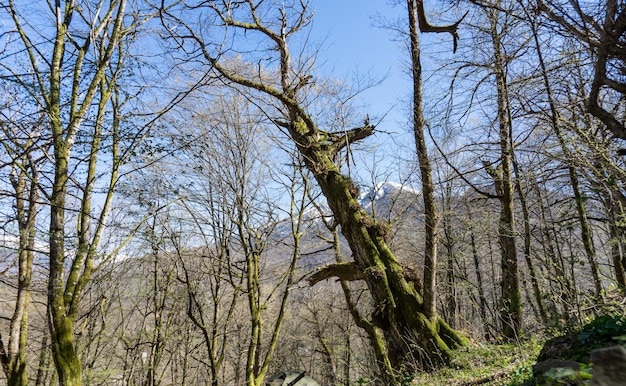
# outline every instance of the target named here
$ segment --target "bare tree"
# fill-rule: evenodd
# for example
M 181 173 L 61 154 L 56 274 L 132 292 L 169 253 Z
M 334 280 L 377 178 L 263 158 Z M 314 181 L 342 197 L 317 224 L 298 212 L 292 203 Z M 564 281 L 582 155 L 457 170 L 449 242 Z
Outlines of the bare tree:
M 277 126 L 285 131 L 295 146 L 320 187 L 353 253 L 355 263 L 351 266 L 355 276 L 363 277 L 378 308 L 380 326 L 383 330 L 388 354 L 397 369 L 408 357 L 423 358 L 423 364 L 447 362 L 451 349 L 464 344 L 464 340 L 440 318 L 431 321 L 426 315 L 422 295 L 404 276 L 402 267 L 386 244 L 387 225 L 373 220 L 357 202 L 358 191 L 350 177 L 342 173 L 335 161 L 339 153 L 358 141 L 365 139 L 374 133 L 374 126 L 367 118 L 361 126 L 341 132 L 326 131 L 318 126 L 312 113 L 307 110 L 307 96 L 314 92 L 313 76 L 308 73 L 314 62 L 304 56 L 292 57 L 288 42 L 310 22 L 310 14 L 307 3 L 291 3 L 277 4 L 248 2 L 242 3 L 209 3 L 181 9 L 182 13 L 203 11 L 215 18 L 224 29 L 226 41 L 216 46 L 208 29 L 204 30 L 184 21 L 189 19 L 169 11 L 164 26 L 178 25 L 171 37 L 195 56 L 204 60 L 209 69 L 227 83 L 244 87 L 247 95 L 268 103 L 266 112 Z M 246 34 L 257 37 L 264 42 L 259 51 L 249 50 L 249 44 L 237 39 Z M 395 382 L 392 374 L 388 374 L 390 382 Z
M 418 158 L 421 177 L 425 216 L 424 270 L 423 291 L 425 311 L 426 316 L 432 320 L 436 320 L 436 296 L 437 288 L 436 283 L 438 232 L 439 216 L 435 198 L 435 187 L 433 182 L 431 162 L 428 153 L 428 148 L 426 144 L 426 123 L 423 110 L 422 73 L 421 56 L 418 29 L 423 32 L 444 32 L 452 34 L 454 42 L 454 51 L 456 51 L 458 35 L 457 28 L 463 18 L 452 25 L 442 27 L 432 25 L 427 21 L 423 1 L 419 0 L 408 0 L 407 3 L 413 88 L 413 129 L 417 156 Z
M 17 256 L 17 278 L 14 284 L 15 302 L 8 326 L 8 337 L 0 332 L 0 360 L 7 378 L 8 385 L 28 385 L 28 375 L 27 348 L 28 336 L 27 332 L 29 323 L 28 310 L 31 299 L 31 286 L 34 258 L 36 252 L 36 220 L 39 209 L 39 173 L 48 143 L 38 143 L 42 128 L 41 115 L 31 111 L 28 102 L 19 103 L 16 99 L 11 98 L 13 88 L 7 87 L 1 110 L 2 115 L 0 119 L 1 141 L 6 158 L 2 160 L 2 169 L 8 170 L 8 180 L 10 188 L 3 192 L 2 197 L 6 194 L 15 213 L 7 214 L 9 224 L 14 223 L 16 228 L 5 225 L 5 248 L 9 247 Z
M 557 24 L 566 35 L 573 37 L 587 46 L 594 60 L 593 79 L 590 85 L 586 107 L 588 112 L 601 121 L 610 132 L 617 138 L 626 139 L 626 130 L 623 117 L 623 97 L 626 92 L 626 84 L 623 80 L 623 70 L 626 63 L 626 8 L 621 0 L 610 0 L 588 3 L 578 1 L 538 0 L 535 5 L 539 11 Z
M 49 236 L 48 320 L 51 336 L 52 351 L 59 382 L 64 385 L 81 385 L 81 367 L 73 332 L 78 313 L 81 299 L 94 271 L 94 262 L 110 209 L 114 191 L 118 181 L 120 166 L 131 153 L 121 149 L 121 102 L 118 86 L 127 57 L 127 44 L 138 24 L 145 20 L 124 0 L 109 3 L 64 1 L 57 0 L 49 3 L 23 5 L 10 1 L 2 4 L 0 10 L 6 19 L 12 22 L 10 51 L 5 52 L 4 60 L 0 65 L 3 77 L 23 89 L 44 116 L 45 138 L 50 138 L 52 144 L 50 153 L 51 171 L 45 180 L 51 181 L 49 185 L 38 185 L 43 197 L 49 204 Z M 98 209 L 94 203 L 94 193 L 101 188 L 105 191 Z M 109 154 L 108 171 L 103 175 L 101 155 L 105 152 Z M 68 237 L 72 237 L 76 247 L 68 249 Z M 34 17 L 34 6 L 41 14 Z

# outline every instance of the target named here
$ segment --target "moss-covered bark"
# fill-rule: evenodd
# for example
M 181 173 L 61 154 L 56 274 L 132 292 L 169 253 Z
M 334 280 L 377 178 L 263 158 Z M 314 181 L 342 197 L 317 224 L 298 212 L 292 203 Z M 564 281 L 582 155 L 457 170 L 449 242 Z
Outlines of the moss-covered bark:
M 35 229 L 39 198 L 38 177 L 35 162 L 30 154 L 26 153 L 18 154 L 33 145 L 30 139 L 21 144 L 19 138 L 14 138 L 17 157 L 15 157 L 13 171 L 8 177 L 14 190 L 14 201 L 16 217 L 19 232 L 17 292 L 12 317 L 10 318 L 8 335 L 0 336 L 0 360 L 9 386 L 23 386 L 28 384 L 27 358 L 28 324 L 28 308 L 30 303 L 31 283 L 35 244 Z M 4 149 L 11 149 L 7 144 Z
M 306 5 L 291 14 L 291 20 L 283 13 L 280 19 L 282 24 L 273 29 L 272 24 L 264 24 L 258 3 L 249 2 L 244 18 L 242 9 L 235 13 L 230 5 L 212 6 L 211 10 L 227 27 L 246 31 L 251 30 L 261 33 L 271 45 L 266 54 L 276 57 L 275 63 L 279 63 L 279 68 L 264 68 L 268 74 L 275 74 L 276 82 L 269 82 L 253 74 L 242 72 L 232 66 L 217 52 L 202 51 L 204 56 L 213 71 L 226 82 L 261 93 L 273 100 L 272 104 L 279 105 L 282 116 L 274 118 L 274 122 L 286 129 L 309 171 L 313 174 L 351 250 L 356 267 L 361 273 L 375 303 L 375 328 L 370 339 L 376 339 L 376 329 L 382 331 L 387 357 L 396 371 L 404 366 L 417 364 L 428 367 L 447 362 L 450 356 L 450 350 L 466 343 L 462 337 L 438 318 L 429 319 L 426 315 L 423 297 L 405 276 L 401 265 L 386 243 L 387 225 L 376 223 L 357 201 L 358 192 L 352 180 L 341 172 L 335 160 L 338 153 L 352 144 L 373 134 L 374 129 L 367 118 L 361 127 L 335 132 L 322 131 L 307 110 L 306 103 L 300 101 L 300 91 L 308 86 L 312 77 L 301 68 L 292 68 L 288 39 L 308 23 L 310 15 Z M 381 357 L 385 356 L 379 340 L 374 342 L 374 347 L 380 350 Z M 456 35 L 456 25 L 441 30 Z M 199 42 L 205 42 L 200 33 L 195 36 Z M 424 28 L 437 28 L 430 25 L 424 20 Z M 240 18 L 234 19 L 234 14 L 238 14 Z
M 499 240 L 501 252 L 501 270 L 502 274 L 501 285 L 501 311 L 502 335 L 507 339 L 514 339 L 520 336 L 521 329 L 522 307 L 517 258 L 514 200 L 514 193 L 513 174 L 511 168 L 514 149 L 511 134 L 511 122 L 507 80 L 506 75 L 507 60 L 504 54 L 501 41 L 502 33 L 499 23 L 499 11 L 495 8 L 489 10 L 490 33 L 492 42 L 494 58 L 493 72 L 495 76 L 497 95 L 497 109 L 500 155 L 500 163 L 496 171 L 491 165 L 486 165 L 489 173 L 493 179 L 501 207 L 499 223 Z
M 465 340 L 438 317 L 433 322 L 425 315 L 423 298 L 411 282 L 405 278 L 401 264 L 388 247 L 384 237 L 385 231 L 384 225 L 377 224 L 365 210 L 358 203 L 353 183 L 349 177 L 342 175 L 331 159 L 327 151 L 315 146 L 300 147 L 308 168 L 312 171 L 338 222 L 341 226 L 341 232 L 349 243 L 356 265 L 368 287 L 376 305 L 376 322 L 383 332 L 389 359 L 395 368 L 399 368 L 403 365 L 413 365 L 417 363 L 426 367 L 432 367 L 448 361 L 450 357 L 450 350 L 466 344 Z M 312 143 L 306 138 L 295 138 L 297 143 Z M 292 129 L 292 135 L 299 135 Z

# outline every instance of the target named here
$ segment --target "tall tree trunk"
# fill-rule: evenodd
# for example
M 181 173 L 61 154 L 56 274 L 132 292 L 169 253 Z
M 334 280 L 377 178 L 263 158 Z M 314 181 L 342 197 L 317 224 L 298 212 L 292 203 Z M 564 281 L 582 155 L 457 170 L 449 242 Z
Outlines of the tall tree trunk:
M 75 348 L 73 331 L 74 321 L 67 313 L 64 291 L 65 251 L 65 207 L 66 185 L 68 169 L 69 151 L 64 145 L 62 139 L 57 137 L 57 146 L 55 146 L 55 177 L 53 187 L 53 194 L 51 198 L 50 233 L 49 241 L 50 247 L 50 261 L 48 285 L 48 319 L 51 337 L 52 355 L 56 369 L 59 384 L 65 386 L 77 386 L 82 384 L 80 359 Z M 59 136 L 63 133 L 59 127 Z
M 444 203 L 444 212 L 442 220 L 443 224 L 443 232 L 444 236 L 442 243 L 446 251 L 446 271 L 445 269 L 446 285 L 445 318 L 452 327 L 456 328 L 457 310 L 458 309 L 457 298 L 455 263 L 456 258 L 455 253 L 455 243 L 451 221 L 452 210 L 451 206 L 452 196 L 451 187 L 448 183 L 445 188 L 445 195 L 443 199 Z
M 494 180 L 501 207 L 499 226 L 499 238 L 501 253 L 501 300 L 502 304 L 501 309 L 502 334 L 504 338 L 511 340 L 520 336 L 522 313 L 521 297 L 519 285 L 514 207 L 514 199 L 513 178 L 511 170 L 512 155 L 513 149 L 511 134 L 511 127 L 512 123 L 509 118 L 509 100 L 506 73 L 506 63 L 501 42 L 502 33 L 499 29 L 498 16 L 499 11 L 494 8 L 487 11 L 492 13 L 489 15 L 490 31 L 493 48 L 494 58 L 493 70 L 496 82 L 497 98 L 497 113 L 499 128 L 500 163 L 496 171 L 492 167 L 488 170 Z
M 28 385 L 27 358 L 26 354 L 27 350 L 28 310 L 30 302 L 31 283 L 35 241 L 35 224 L 39 194 L 37 171 L 32 159 L 28 154 L 23 154 L 15 159 L 19 164 L 10 175 L 10 181 L 15 193 L 15 202 L 16 218 L 19 232 L 18 241 L 18 270 L 17 295 L 12 316 L 9 323 L 9 336 L 7 342 L 0 340 L 0 358 L 6 377 L 8 386 Z M 28 144 L 25 148 L 32 146 Z
M 538 280 L 535 268 L 531 254 L 531 238 L 530 217 L 526 200 L 526 195 L 521 186 L 521 182 L 519 178 L 520 174 L 518 163 L 514 155 L 513 156 L 513 164 L 515 172 L 518 177 L 515 185 L 519 198 L 522 210 L 522 214 L 524 223 L 524 247 L 523 252 L 525 261 L 527 265 L 533 291 L 533 296 L 537 305 L 536 309 L 542 322 L 545 324 L 548 322 L 548 316 L 544 305 L 542 292 Z
M 413 128 L 416 150 L 420 169 L 425 218 L 424 231 L 425 231 L 424 252 L 423 295 L 424 312 L 427 318 L 435 320 L 437 312 L 436 307 L 436 295 L 437 287 L 436 283 L 438 231 L 437 232 L 439 214 L 436 205 L 432 170 L 425 138 L 425 120 L 423 114 L 422 73 L 417 15 L 417 2 L 422 0 L 407 0 L 410 42 L 413 85 Z

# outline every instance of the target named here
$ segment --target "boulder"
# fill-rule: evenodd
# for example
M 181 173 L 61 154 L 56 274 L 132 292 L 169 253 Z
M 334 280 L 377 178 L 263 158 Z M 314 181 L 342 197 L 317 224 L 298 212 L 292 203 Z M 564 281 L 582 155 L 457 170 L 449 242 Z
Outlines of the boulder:
M 544 374 L 549 371 L 556 368 L 565 368 L 575 370 L 579 370 L 581 365 L 579 362 L 568 360 L 549 359 L 536 363 L 533 367 L 533 374 L 537 375 Z
M 573 372 L 580 371 L 581 363 L 569 360 L 547 359 L 536 363 L 533 367 L 533 375 L 535 380 L 537 384 L 543 384 L 546 380 L 546 378 L 551 378 L 548 374 L 552 376 L 552 377 L 560 371 L 565 370 L 572 370 Z
M 622 346 L 613 346 L 594 350 L 591 352 L 591 360 L 593 364 L 592 375 L 593 375 L 591 385 L 594 386 L 613 386 L 626 385 L 626 349 Z

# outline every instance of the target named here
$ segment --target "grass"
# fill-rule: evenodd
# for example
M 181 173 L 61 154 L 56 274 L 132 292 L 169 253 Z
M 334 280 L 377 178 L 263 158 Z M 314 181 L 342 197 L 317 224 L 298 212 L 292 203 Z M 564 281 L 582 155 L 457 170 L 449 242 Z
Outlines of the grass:
M 413 380 L 412 385 L 452 386 L 473 385 L 497 385 L 520 386 L 527 384 L 532 378 L 532 367 L 541 348 L 541 343 L 533 339 L 517 344 L 496 345 L 480 344 L 458 350 L 456 350 L 450 366 L 444 367 L 434 372 L 417 374 Z

